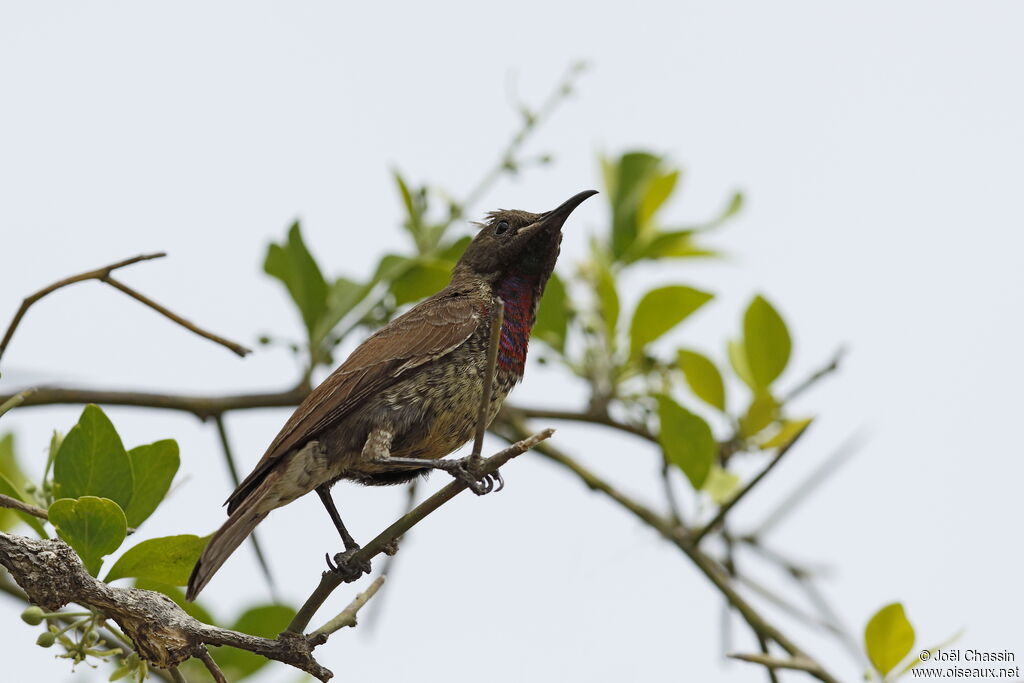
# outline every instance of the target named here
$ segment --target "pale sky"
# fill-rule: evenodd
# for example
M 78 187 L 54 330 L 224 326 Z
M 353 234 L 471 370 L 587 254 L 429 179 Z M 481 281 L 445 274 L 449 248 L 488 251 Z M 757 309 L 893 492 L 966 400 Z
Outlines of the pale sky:
M 5 325 L 23 296 L 53 280 L 142 252 L 167 250 L 170 258 L 125 270 L 122 279 L 193 321 L 247 344 L 265 330 L 298 338 L 300 326 L 281 288 L 261 273 L 263 250 L 297 217 L 327 273 L 365 276 L 383 251 L 405 248 L 390 168 L 463 194 L 486 169 L 517 124 L 509 89 L 536 103 L 575 59 L 592 65 L 573 96 L 528 148 L 555 155 L 555 165 L 500 182 L 477 208 L 547 209 L 579 190 L 600 186 L 597 154 L 650 148 L 685 168 L 685 182 L 664 216 L 679 224 L 711 216 L 734 188 L 746 192 L 747 208 L 712 241 L 732 255 L 727 261 L 670 263 L 622 284 L 630 302 L 650 283 L 686 283 L 715 291 L 717 300 L 670 340 L 703 349 L 720 361 L 748 298 L 761 291 L 780 308 L 795 337 L 795 358 L 782 383 L 791 386 L 844 345 L 850 350 L 841 372 L 799 401 L 799 410 L 820 417 L 813 431 L 734 516 L 752 524 L 849 436 L 864 429 L 866 448 L 770 538 L 778 550 L 834 570 L 824 589 L 857 633 L 878 606 L 901 599 L 925 647 L 965 628 L 959 647 L 1024 652 L 1020 483 L 1024 470 L 1016 437 L 1024 364 L 1021 353 L 1024 97 L 1021 86 L 1023 6 L 1012 2 L 710 3 L 436 3 L 271 3 L 0 3 L 0 226 L 3 242 L 0 324 Z M 337 634 L 317 655 L 342 680 L 739 681 L 766 679 L 755 666 L 722 663 L 718 634 L 721 598 L 684 558 L 616 507 L 541 459 L 526 455 L 505 469 L 506 490 L 482 499 L 463 495 L 417 529 L 402 550 L 378 623 Z M 204 393 L 283 388 L 295 380 L 297 366 L 286 351 L 259 350 L 245 361 L 180 329 L 109 288 L 91 283 L 58 293 L 31 310 L 5 357 L 0 389 L 38 381 Z M 181 486 L 144 528 L 145 534 L 208 533 L 222 522 L 229 483 L 211 426 L 177 414 L 112 408 L 108 411 L 129 447 L 169 436 L 182 445 Z M 272 515 L 259 529 L 285 597 L 296 604 L 307 595 L 338 538 L 313 496 Z M 655 500 L 657 461 L 652 450 L 604 430 L 561 428 L 556 442 L 629 492 Z M 3 600 L 0 614 L 11 680 L 104 680 L 32 646 L 37 632 L 17 620 L 18 608 Z M 369 539 L 399 512 L 404 491 L 340 486 L 335 497 L 356 538 Z M 221 617 L 268 596 L 249 550 L 241 550 L 206 589 Z M 51 429 L 69 429 L 79 407 L 15 410 L 1 425 L 17 434 L 20 456 L 39 470 Z M 281 409 L 233 416 L 228 424 L 243 468 L 255 461 L 288 415 Z M 512 400 L 573 408 L 583 390 L 534 365 Z M 861 673 L 840 647 L 769 609 L 786 632 L 848 681 Z M 561 266 L 565 273 L 608 214 L 603 198 L 584 203 L 567 228 Z M 734 649 L 756 650 L 738 621 Z M 356 588 L 338 592 L 326 610 L 343 608 Z M 263 681 L 296 678 L 280 669 Z

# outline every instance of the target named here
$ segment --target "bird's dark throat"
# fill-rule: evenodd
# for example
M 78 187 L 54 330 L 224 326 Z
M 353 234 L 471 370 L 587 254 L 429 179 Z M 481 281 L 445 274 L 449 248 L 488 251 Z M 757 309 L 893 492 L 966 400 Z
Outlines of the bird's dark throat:
M 495 287 L 495 293 L 504 303 L 504 318 L 501 332 L 497 364 L 500 369 L 511 372 L 521 377 L 524 371 L 529 339 L 534 320 L 541 287 L 541 273 L 517 270 L 505 274 Z

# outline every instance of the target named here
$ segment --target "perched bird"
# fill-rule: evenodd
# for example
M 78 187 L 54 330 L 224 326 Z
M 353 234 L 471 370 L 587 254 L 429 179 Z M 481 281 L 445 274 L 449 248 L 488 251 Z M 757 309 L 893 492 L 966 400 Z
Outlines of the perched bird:
M 434 468 L 442 468 L 465 480 L 478 494 L 492 489 L 493 480 L 480 481 L 457 461 L 440 460 L 473 438 L 483 400 L 492 320 L 503 313 L 487 423 L 493 420 L 510 389 L 522 379 L 530 335 L 540 298 L 558 257 L 564 221 L 579 204 L 597 192 L 590 190 L 577 194 L 552 211 L 539 214 L 510 209 L 491 212 L 453 270 L 449 285 L 371 335 L 299 405 L 258 463 L 227 500 L 229 518 L 212 537 L 191 573 L 186 596 L 193 600 L 230 555 L 270 512 L 315 489 L 333 520 L 350 555 L 359 547 L 346 529 L 331 498 L 330 486 L 341 478 L 372 486 L 406 482 Z M 368 568 L 343 567 L 345 553 L 338 555 L 339 570 L 359 575 Z

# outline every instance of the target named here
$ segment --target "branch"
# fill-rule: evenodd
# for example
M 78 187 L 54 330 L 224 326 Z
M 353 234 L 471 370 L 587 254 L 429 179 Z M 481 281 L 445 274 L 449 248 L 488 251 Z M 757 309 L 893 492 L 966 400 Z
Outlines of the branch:
M 357 567 L 389 549 L 405 533 L 431 513 L 466 489 L 467 485 L 460 480 L 453 480 L 386 529 L 355 553 L 347 560 Z M 325 571 L 317 587 L 299 610 L 285 631 L 295 634 L 303 632 L 316 612 L 333 591 L 343 583 L 344 579 L 338 573 Z M 491 474 L 511 459 L 525 452 L 551 436 L 555 430 L 546 429 L 538 433 L 529 435 L 496 454 L 482 461 L 480 469 L 481 475 Z
M 91 403 L 175 410 L 193 414 L 203 420 L 233 410 L 275 407 L 290 407 L 298 405 L 310 391 L 304 385 L 283 391 L 215 396 L 204 396 L 127 391 L 65 388 L 61 387 L 41 387 L 22 401 L 21 407 L 63 404 L 74 404 L 79 405 Z M 0 402 L 4 402 L 13 395 L 0 395 Z
M 0 532 L 0 561 L 33 603 L 52 612 L 71 602 L 91 606 L 116 622 L 131 640 L 140 657 L 154 666 L 165 669 L 174 667 L 192 656 L 201 658 L 206 645 L 227 645 L 246 650 L 296 667 L 326 682 L 333 674 L 312 657 L 312 650 L 327 639 L 311 640 L 297 633 L 271 640 L 205 624 L 193 618 L 169 598 L 153 591 L 109 586 L 87 573 L 75 552 L 64 542 L 52 539 L 38 540 Z
M 800 648 L 759 613 L 735 590 L 725 570 L 713 559 L 701 551 L 692 541 L 689 534 L 643 504 L 627 496 L 568 456 L 547 443 L 537 445 L 536 451 L 569 470 L 579 478 L 590 488 L 604 494 L 632 513 L 685 553 L 694 564 L 715 586 L 755 632 L 775 642 L 793 657 L 806 657 Z M 528 431 L 522 424 L 496 421 L 494 426 L 498 434 L 510 440 Z M 837 683 L 836 679 L 820 668 L 812 674 L 825 683 Z
M 356 615 L 359 611 L 377 592 L 387 579 L 385 575 L 379 576 L 340 613 L 334 618 L 310 634 L 311 638 L 326 637 L 345 627 L 353 627 L 357 625 Z
M 658 444 L 658 439 L 646 428 L 617 421 L 606 414 L 587 412 L 515 406 L 506 404 L 502 410 L 506 419 L 525 418 L 579 422 L 601 425 L 639 437 Z
M 251 351 L 245 347 L 218 336 L 197 326 L 174 313 L 168 309 L 111 277 L 113 271 L 139 262 L 159 258 L 167 255 L 163 252 L 148 254 L 144 254 L 96 269 L 71 276 L 51 284 L 25 298 L 10 323 L 3 338 L 0 342 L 0 357 L 2 357 L 24 315 L 31 306 L 44 297 L 61 288 L 80 282 L 96 280 L 106 283 L 119 290 L 196 334 L 223 346 L 243 357 Z
M 787 659 L 777 659 L 765 654 L 727 653 L 727 657 L 764 666 L 770 670 L 783 669 L 802 671 L 810 674 L 820 679 L 824 672 L 816 662 L 804 656 L 798 656 Z
M 721 506 L 714 518 L 701 529 L 694 534 L 692 542 L 696 545 L 710 532 L 720 525 L 734 506 L 752 490 L 779 462 L 785 455 L 799 440 L 806 432 L 810 425 L 808 424 L 801 429 L 790 441 L 780 448 L 772 460 L 734 496 Z
M 10 496 L 4 494 L 0 494 L 0 508 L 6 508 L 20 511 L 43 520 L 48 520 L 48 512 L 42 508 L 29 504 L 23 502 Z
M 828 364 L 825 365 L 788 392 L 781 399 L 781 403 L 788 403 L 812 387 L 819 381 L 828 375 L 838 370 L 842 358 L 846 352 L 845 348 L 841 347 L 836 350 Z

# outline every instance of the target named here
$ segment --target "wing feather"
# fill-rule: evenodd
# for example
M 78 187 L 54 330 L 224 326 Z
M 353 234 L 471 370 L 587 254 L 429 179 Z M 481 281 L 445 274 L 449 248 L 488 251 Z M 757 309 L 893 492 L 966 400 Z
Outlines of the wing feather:
M 347 415 L 367 397 L 387 388 L 410 370 L 448 354 L 466 342 L 476 329 L 486 311 L 472 291 L 446 289 L 419 304 L 378 331 L 366 340 L 300 404 L 270 445 L 252 472 L 229 497 L 227 502 L 229 514 L 253 490 L 281 457 L 309 441 Z

